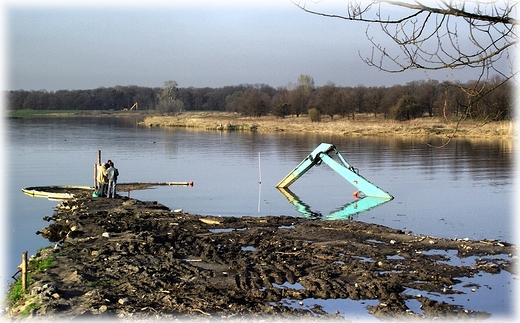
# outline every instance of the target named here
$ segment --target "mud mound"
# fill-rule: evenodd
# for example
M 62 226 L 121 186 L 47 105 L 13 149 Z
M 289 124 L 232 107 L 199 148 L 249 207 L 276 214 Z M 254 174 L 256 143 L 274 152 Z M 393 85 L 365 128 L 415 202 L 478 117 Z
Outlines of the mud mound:
M 276 319 L 344 319 L 336 313 L 327 313 L 318 305 L 311 308 L 291 305 L 306 299 L 332 299 L 377 300 L 378 305 L 366 307 L 369 313 L 379 318 L 487 318 L 491 314 L 427 298 L 428 292 L 447 294 L 459 292 L 452 287 L 464 277 L 470 277 L 483 271 L 494 273 L 512 269 L 511 259 L 503 255 L 511 255 L 517 248 L 504 242 L 457 240 L 420 236 L 378 225 L 354 221 L 320 221 L 284 216 L 260 217 L 215 217 L 175 212 L 156 202 L 146 202 L 122 197 L 117 199 L 94 198 L 84 194 L 74 199 L 60 204 L 52 216 L 45 218 L 52 223 L 40 233 L 51 241 L 58 242 L 58 247 L 46 249 L 35 257 L 52 257 L 56 259 L 52 268 L 33 274 L 28 297 L 10 308 L 10 315 L 16 318 L 30 299 L 39 304 L 30 314 L 36 318 L 85 318 L 93 315 L 97 318 L 151 319 L 166 318 L 227 320 Z M 446 257 L 430 250 L 456 251 L 458 257 L 480 255 L 482 260 L 474 266 L 452 266 Z M 406 306 L 411 298 L 421 303 L 421 314 Z M 403 292 L 409 288 L 424 291 L 423 295 L 409 295 Z

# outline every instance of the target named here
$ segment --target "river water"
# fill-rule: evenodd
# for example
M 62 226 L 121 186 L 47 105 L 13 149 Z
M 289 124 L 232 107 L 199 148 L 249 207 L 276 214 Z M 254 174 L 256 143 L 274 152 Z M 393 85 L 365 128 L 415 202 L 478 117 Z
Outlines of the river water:
M 152 182 L 193 181 L 193 187 L 158 186 L 152 189 L 121 193 L 134 198 L 157 201 L 173 209 L 204 215 L 238 216 L 249 215 L 280 215 L 307 216 L 274 186 L 322 142 L 331 143 L 360 174 L 392 195 L 394 199 L 371 209 L 344 218 L 380 224 L 421 234 L 448 238 L 499 239 L 517 244 L 513 222 L 515 181 L 514 142 L 506 140 L 454 140 L 443 148 L 433 148 L 427 144 L 441 145 L 441 140 L 418 138 L 361 138 L 319 134 L 202 131 L 186 128 L 153 128 L 142 126 L 133 118 L 47 118 L 43 119 L 10 119 L 5 128 L 7 184 L 4 195 L 6 203 L 3 230 L 5 272 L 2 276 L 4 286 L 11 282 L 23 250 L 31 254 L 51 243 L 34 233 L 48 224 L 41 218 L 51 215 L 58 202 L 24 195 L 21 191 L 22 187 L 53 185 L 93 185 L 93 175 L 99 149 L 103 160 L 112 159 L 120 173 L 119 182 Z M 310 170 L 289 188 L 300 205 L 325 219 L 331 214 L 335 214 L 354 201 L 355 188 L 327 165 L 323 164 Z M 497 275 L 485 275 L 482 284 L 492 281 L 502 287 L 482 288 L 481 297 L 476 297 L 471 302 L 497 315 L 511 315 L 514 277 L 507 273 Z

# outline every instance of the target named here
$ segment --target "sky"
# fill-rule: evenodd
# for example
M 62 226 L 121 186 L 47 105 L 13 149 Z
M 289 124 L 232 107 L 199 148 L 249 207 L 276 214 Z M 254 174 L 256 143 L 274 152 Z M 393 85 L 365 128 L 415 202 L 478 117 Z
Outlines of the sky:
M 2 49 L 5 54 L 3 88 L 9 90 L 45 90 L 50 91 L 133 85 L 151 87 L 163 87 L 165 81 L 174 80 L 181 87 L 219 87 L 244 84 L 267 84 L 276 88 L 296 82 L 301 74 L 310 75 L 318 86 L 332 82 L 338 86 L 389 86 L 427 79 L 468 81 L 475 78 L 465 70 L 453 76 L 452 71 L 428 73 L 419 70 L 402 73 L 383 72 L 365 64 L 360 56 L 370 56 L 372 47 L 365 34 L 367 24 L 317 16 L 305 12 L 287 0 L 211 1 L 207 0 L 147 1 L 75 1 L 70 2 L 43 0 L 35 2 L 23 0 L 8 0 L 3 3 L 4 39 Z M 315 1 L 308 1 L 307 7 L 326 11 L 346 5 L 344 0 Z M 385 37 L 380 33 L 382 43 Z

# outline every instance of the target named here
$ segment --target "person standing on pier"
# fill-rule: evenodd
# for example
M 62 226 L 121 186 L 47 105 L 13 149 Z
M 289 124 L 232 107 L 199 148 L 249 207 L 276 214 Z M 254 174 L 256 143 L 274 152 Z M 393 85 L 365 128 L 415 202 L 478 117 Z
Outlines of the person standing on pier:
M 108 166 L 107 172 L 108 184 L 108 198 L 115 198 L 116 196 L 116 191 L 117 179 L 119 175 L 118 169 L 114 167 L 114 163 L 110 160 L 107 162 Z

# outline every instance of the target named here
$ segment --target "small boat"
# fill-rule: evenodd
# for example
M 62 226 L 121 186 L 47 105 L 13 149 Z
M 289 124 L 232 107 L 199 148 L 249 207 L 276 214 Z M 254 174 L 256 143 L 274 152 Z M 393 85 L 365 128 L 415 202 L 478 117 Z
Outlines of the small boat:
M 53 200 L 65 200 L 74 198 L 78 194 L 84 192 L 90 192 L 94 190 L 94 188 L 87 186 L 77 186 L 65 185 L 63 186 L 47 186 L 31 187 L 23 188 L 22 191 L 25 194 L 34 197 L 38 197 L 47 198 Z

